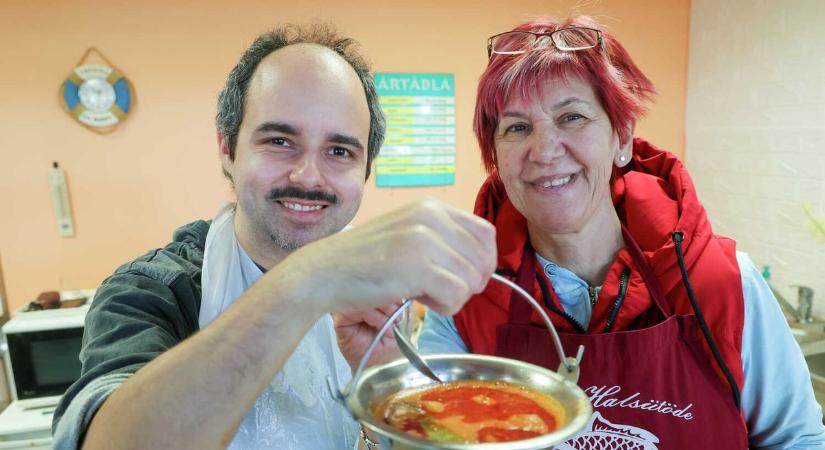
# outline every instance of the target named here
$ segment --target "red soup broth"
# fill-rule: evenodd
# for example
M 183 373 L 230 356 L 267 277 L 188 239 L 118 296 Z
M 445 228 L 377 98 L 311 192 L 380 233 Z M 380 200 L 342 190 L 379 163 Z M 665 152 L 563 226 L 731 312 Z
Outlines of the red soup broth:
M 425 388 L 402 391 L 385 399 L 375 409 L 375 418 L 397 429 L 418 437 L 439 442 L 475 443 L 516 441 L 535 437 L 555 431 L 567 421 L 564 410 L 558 400 L 549 395 L 524 386 L 498 381 L 460 380 Z

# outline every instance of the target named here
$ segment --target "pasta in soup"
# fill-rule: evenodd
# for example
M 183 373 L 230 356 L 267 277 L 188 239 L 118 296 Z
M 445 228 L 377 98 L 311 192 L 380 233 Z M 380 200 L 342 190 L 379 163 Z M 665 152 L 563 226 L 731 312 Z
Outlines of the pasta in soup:
M 438 442 L 469 443 L 502 442 L 526 439 L 549 433 L 564 425 L 566 418 L 561 404 L 551 396 L 531 388 L 499 381 L 460 380 L 420 389 L 402 391 L 389 397 L 379 404 L 375 410 L 376 418 L 395 428 L 415 436 Z

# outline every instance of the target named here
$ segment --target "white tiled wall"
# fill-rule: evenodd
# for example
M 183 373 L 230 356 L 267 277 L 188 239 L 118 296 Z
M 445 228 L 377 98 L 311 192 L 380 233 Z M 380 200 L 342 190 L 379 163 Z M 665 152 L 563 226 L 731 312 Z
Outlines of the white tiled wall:
M 716 232 L 736 239 L 740 250 L 748 252 L 758 267 L 771 265 L 774 285 L 795 305 L 797 292 L 789 285 L 800 284 L 814 288 L 814 313 L 825 317 L 825 242 L 817 239 L 807 223 L 801 204 L 806 200 L 817 215 L 825 216 L 825 0 L 692 0 L 686 122 L 686 162 Z

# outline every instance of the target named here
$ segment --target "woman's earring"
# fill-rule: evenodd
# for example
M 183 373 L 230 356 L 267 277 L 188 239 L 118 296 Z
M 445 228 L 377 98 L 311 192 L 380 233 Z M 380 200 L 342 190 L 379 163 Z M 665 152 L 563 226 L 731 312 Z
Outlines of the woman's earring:
M 624 155 L 620 155 L 619 159 L 620 163 L 621 161 L 622 163 L 626 161 L 627 157 Z

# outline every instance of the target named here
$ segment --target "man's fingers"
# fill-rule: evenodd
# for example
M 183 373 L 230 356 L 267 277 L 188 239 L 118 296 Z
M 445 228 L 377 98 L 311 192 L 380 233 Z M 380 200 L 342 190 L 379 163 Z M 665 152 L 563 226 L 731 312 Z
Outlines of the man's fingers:
M 497 265 L 497 248 L 495 238 L 495 227 L 485 220 L 468 212 L 441 203 L 434 200 L 429 200 L 414 217 L 420 220 L 433 235 L 432 240 L 443 242 L 447 246 L 440 248 L 446 257 L 451 258 L 450 250 L 464 258 L 467 263 L 476 270 L 456 272 L 463 276 L 477 273 L 479 278 L 470 277 L 467 281 L 472 287 L 473 292 L 478 292 L 482 290 Z M 451 270 L 456 269 L 457 261 L 441 261 L 446 269 Z M 462 264 L 463 268 L 467 266 Z
M 336 271 L 338 279 L 330 281 L 333 308 L 339 311 L 348 311 L 348 318 L 352 324 L 362 323 L 376 329 L 380 328 L 397 307 L 397 302 L 387 304 L 386 299 L 394 296 L 403 297 L 430 296 L 432 308 L 442 313 L 453 313 L 473 294 L 482 291 L 496 265 L 495 230 L 491 224 L 469 213 L 432 199 L 428 199 L 398 210 L 333 238 L 336 248 L 334 253 L 350 262 Z M 328 247 L 312 257 L 321 265 L 328 265 L 330 252 Z M 361 310 L 356 318 L 350 315 L 356 310 Z M 306 253 L 311 244 L 300 250 Z
M 441 283 L 441 290 L 447 289 L 443 294 L 437 295 L 433 292 L 428 292 L 432 297 L 442 298 L 454 291 L 456 295 L 463 296 L 466 289 L 467 295 L 478 292 L 485 286 L 490 275 L 485 269 L 479 266 L 475 260 L 469 259 L 453 248 L 450 244 L 439 239 L 434 239 L 433 246 L 434 251 L 430 252 L 428 256 L 431 261 L 432 267 L 428 274 L 430 278 L 422 278 L 422 282 L 428 283 L 421 289 L 436 289 Z M 458 298 L 463 302 L 466 298 Z M 457 279 L 463 283 L 457 283 Z
M 401 306 L 401 301 L 400 299 L 393 302 L 381 306 L 377 309 L 388 318 Z
M 377 329 L 379 329 L 387 319 L 387 315 L 379 309 L 370 309 L 372 310 L 367 310 L 362 313 L 361 316 L 362 321 L 371 327 Z
M 492 244 L 495 249 L 495 227 L 486 220 L 469 212 L 454 208 L 449 208 L 447 211 L 451 219 L 459 226 L 470 232 L 479 244 L 486 247 Z
M 439 269 L 436 276 L 429 282 L 424 295 L 418 299 L 422 303 L 433 309 L 442 315 L 448 316 L 457 313 L 474 292 L 463 277 L 458 276 L 453 272 L 447 270 Z

